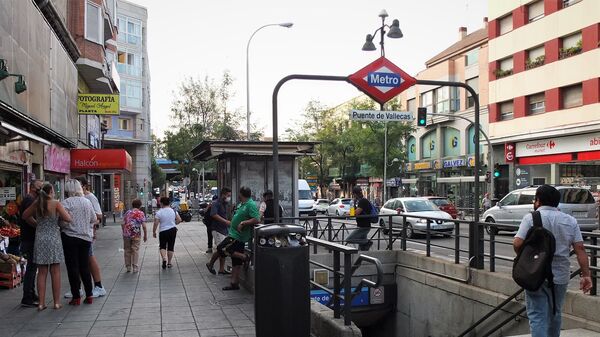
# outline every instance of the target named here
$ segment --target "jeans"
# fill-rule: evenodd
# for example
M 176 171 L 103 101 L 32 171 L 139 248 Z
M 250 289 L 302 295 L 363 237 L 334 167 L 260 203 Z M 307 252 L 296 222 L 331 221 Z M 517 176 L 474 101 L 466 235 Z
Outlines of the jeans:
M 21 255 L 27 259 L 27 265 L 25 273 L 23 280 L 23 300 L 33 300 L 35 296 L 35 281 L 37 270 L 37 265 L 33 261 L 34 241 L 21 241 L 20 247 Z
M 73 295 L 73 299 L 80 298 L 80 285 L 82 281 L 86 293 L 86 297 L 91 297 L 93 287 L 89 264 L 89 251 L 91 242 L 66 235 L 62 232 L 61 236 L 67 271 L 71 292 Z
M 357 244 L 359 245 L 359 249 L 364 251 L 369 249 L 370 247 L 370 240 L 368 239 L 368 235 L 371 229 L 370 227 L 359 227 L 350 233 L 346 239 L 347 244 L 348 243 L 352 243 Z
M 560 334 L 562 309 L 567 289 L 568 284 L 555 284 L 554 288 L 556 304 L 556 313 L 553 313 L 553 302 L 551 289 L 544 283 L 538 291 L 525 291 L 526 295 L 526 305 L 532 337 L 558 337 Z
M 141 242 L 141 238 L 137 237 L 138 238 L 133 238 L 123 237 L 124 245 L 124 255 L 125 265 L 129 270 L 132 266 L 134 270 L 139 270 L 138 259 L 139 261 L 139 250 Z
M 214 248 L 213 247 L 213 238 L 212 229 L 210 225 L 208 225 L 206 226 L 207 234 L 207 240 L 208 244 L 207 248 L 210 249 Z

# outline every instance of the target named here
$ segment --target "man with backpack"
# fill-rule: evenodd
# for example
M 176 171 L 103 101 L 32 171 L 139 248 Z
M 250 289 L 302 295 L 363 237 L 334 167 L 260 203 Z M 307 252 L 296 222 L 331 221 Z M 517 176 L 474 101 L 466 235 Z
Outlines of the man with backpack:
M 515 236 L 513 243 L 514 248 L 518 255 L 513 270 L 513 277 L 519 284 L 525 288 L 527 313 L 529 319 L 530 329 L 533 337 L 539 337 L 543 336 L 552 337 L 560 335 L 562 307 L 570 278 L 570 266 L 569 255 L 571 247 L 574 249 L 581 272 L 580 289 L 586 294 L 592 287 L 588 258 L 584 248 L 583 239 L 576 219 L 571 216 L 561 212 L 557 209 L 561 196 L 557 189 L 548 185 L 541 185 L 536 191 L 534 202 L 534 213 L 526 215 L 523 219 Z M 521 283 L 530 283 L 522 279 L 524 273 L 517 267 L 530 256 L 530 278 L 540 278 L 538 285 L 526 287 Z M 538 267 L 535 263 L 539 258 L 551 265 L 546 275 L 534 272 Z M 544 253 L 550 255 L 550 259 L 545 259 Z M 536 254 L 530 254 L 537 249 Z
M 368 234 L 370 233 L 372 220 L 376 218 L 376 211 L 372 205 L 363 195 L 362 189 L 358 186 L 354 186 L 352 193 L 354 200 L 354 204 L 357 227 L 359 227 L 349 234 L 346 240 L 349 243 L 353 243 L 358 244 L 361 251 L 368 251 L 374 242 L 368 239 Z M 375 215 L 372 217 L 364 217 L 364 215 Z M 363 218 L 358 216 L 363 215 Z

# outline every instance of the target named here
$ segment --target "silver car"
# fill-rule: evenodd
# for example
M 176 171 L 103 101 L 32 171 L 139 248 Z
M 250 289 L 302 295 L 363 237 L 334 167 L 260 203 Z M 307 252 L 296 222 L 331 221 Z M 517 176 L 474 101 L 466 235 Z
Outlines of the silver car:
M 432 202 L 424 198 L 407 197 L 405 198 L 397 198 L 388 200 L 380 210 L 379 215 L 396 215 L 401 214 L 447 219 L 446 221 L 438 220 L 431 221 L 430 229 L 437 232 L 449 233 L 453 231 L 455 226 L 451 215 L 441 210 Z M 407 225 L 406 236 L 410 238 L 414 237 L 414 230 L 425 231 L 427 228 L 427 219 L 407 217 Z M 379 223 L 383 230 L 384 234 L 388 235 L 388 229 L 389 217 L 380 217 Z M 402 228 L 403 224 L 403 217 L 397 216 L 392 218 L 392 226 L 395 228 Z M 399 231 L 393 234 L 399 234 Z
M 325 199 L 317 199 L 313 205 L 313 211 L 317 214 L 325 214 L 329 205 L 329 200 Z
M 492 226 L 486 226 L 486 232 L 496 234 L 500 231 L 515 231 L 515 228 L 503 227 L 502 224 L 506 224 L 518 226 L 525 215 L 533 211 L 533 203 L 537 187 L 529 187 L 513 191 L 508 194 L 493 207 L 489 209 L 483 214 L 482 218 L 485 222 L 498 223 L 498 225 Z M 571 186 L 555 186 L 562 196 L 558 206 L 559 210 L 574 217 L 577 221 L 582 231 L 590 231 L 598 229 L 598 207 L 592 195 L 589 190 L 584 188 Z
M 351 208 L 353 204 L 353 200 L 348 198 L 335 198 L 329 205 L 326 211 L 327 215 L 334 216 L 342 216 L 349 215 L 350 211 L 350 207 Z

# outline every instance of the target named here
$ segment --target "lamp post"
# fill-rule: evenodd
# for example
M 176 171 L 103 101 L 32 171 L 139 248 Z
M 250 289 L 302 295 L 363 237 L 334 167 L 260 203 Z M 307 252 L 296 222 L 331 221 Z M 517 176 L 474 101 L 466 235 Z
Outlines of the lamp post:
M 388 164 L 386 164 L 387 167 L 391 167 L 393 165 L 398 162 L 400 162 L 399 158 L 395 157 L 397 158 L 393 158 L 391 162 Z M 387 191 L 388 187 L 387 184 L 387 180 L 385 180 L 383 181 L 384 191 L 386 191 L 385 195 L 387 195 Z M 382 201 L 385 202 L 385 201 L 386 200 Z
M 247 111 L 247 140 L 250 140 L 250 95 L 249 82 L 250 84 L 249 77 L 249 49 L 252 39 L 257 32 L 264 28 L 271 26 L 279 26 L 287 28 L 291 28 L 294 24 L 290 22 L 284 23 L 277 23 L 267 24 L 260 27 L 253 32 L 248 41 L 246 51 L 246 75 L 247 103 L 246 107 Z
M 385 28 L 390 28 L 387 33 L 387 37 L 396 39 L 404 37 L 399 27 L 399 20 L 394 19 L 391 26 L 385 24 L 385 20 L 388 16 L 388 14 L 384 8 L 378 16 L 381 18 L 381 26 L 372 34 L 367 34 L 365 43 L 362 48 L 363 51 L 374 51 L 376 48 L 373 41 L 378 31 L 380 35 L 380 42 L 381 56 L 384 57 L 385 53 L 384 42 Z M 386 185 L 387 175 L 387 132 L 388 134 L 387 122 L 384 122 L 384 154 L 383 177 L 384 186 L 383 193 L 383 202 L 385 202 L 387 198 L 387 189 Z M 384 105 L 380 103 L 380 110 L 384 111 Z

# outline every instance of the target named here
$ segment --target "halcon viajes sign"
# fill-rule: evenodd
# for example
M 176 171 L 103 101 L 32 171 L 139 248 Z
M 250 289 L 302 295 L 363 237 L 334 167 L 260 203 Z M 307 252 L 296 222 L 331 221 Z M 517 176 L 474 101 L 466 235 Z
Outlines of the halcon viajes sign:
M 600 133 L 599 133 L 561 137 L 550 138 L 532 141 L 520 142 L 516 144 L 516 157 L 523 157 L 567 153 L 571 153 L 589 151 L 595 151 L 600 150 Z
M 93 115 L 119 115 L 119 95 L 107 94 L 78 94 L 78 113 L 84 115 L 90 114 Z

